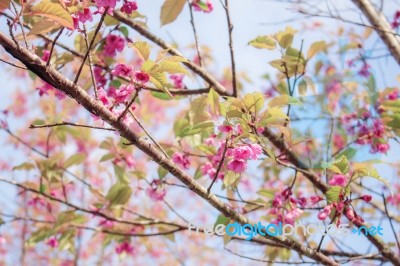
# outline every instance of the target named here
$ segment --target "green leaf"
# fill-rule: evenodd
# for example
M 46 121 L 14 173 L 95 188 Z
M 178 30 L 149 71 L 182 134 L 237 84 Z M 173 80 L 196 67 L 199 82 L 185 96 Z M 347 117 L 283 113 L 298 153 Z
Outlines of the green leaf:
M 159 179 L 163 179 L 168 173 L 168 170 L 167 170 L 161 166 L 159 166 L 157 171 L 158 173 Z
M 44 34 L 53 30 L 60 27 L 60 25 L 58 22 L 48 19 L 45 18 L 38 21 L 38 22 L 34 24 L 32 28 L 28 34 L 28 36 L 33 35 Z
M 129 35 L 129 32 L 127 27 L 123 26 L 121 26 L 120 28 L 119 26 L 119 31 L 126 37 L 130 36 Z
M 270 108 L 278 106 L 282 106 L 290 104 L 293 105 L 302 105 L 302 104 L 298 99 L 288 95 L 281 95 L 272 99 L 268 104 L 268 105 Z
M 346 157 L 342 155 L 339 159 L 335 160 L 328 168 L 330 170 L 336 173 L 343 174 L 344 174 L 348 173 L 349 169 L 349 163 Z
M 39 228 L 39 229 L 32 233 L 28 240 L 26 242 L 28 246 L 33 246 L 38 243 L 42 241 L 53 234 L 55 233 L 53 231 L 48 225 Z
M 86 221 L 85 216 L 78 214 L 74 211 L 64 211 L 66 212 L 62 212 L 57 215 L 57 219 L 55 225 L 55 227 L 61 226 L 61 225 L 69 223 L 80 224 L 84 223 Z
M 149 59 L 150 53 L 150 48 L 147 42 L 136 42 L 130 45 L 130 46 L 135 48 L 139 53 L 145 61 Z
M 43 0 L 31 8 L 31 13 L 27 15 L 37 15 L 42 16 L 59 23 L 63 26 L 73 30 L 74 27 L 73 20 L 71 16 L 68 12 L 68 11 L 63 8 L 60 3 L 51 2 L 50 0 Z
M 342 189 L 342 187 L 338 186 L 333 186 L 329 188 L 329 189 L 326 193 L 326 198 L 328 202 L 328 203 L 337 202 L 339 198 L 339 194 L 341 193 Z
M 345 156 L 346 158 L 351 159 L 354 157 L 357 152 L 357 150 L 353 148 L 350 147 L 346 149 L 337 155 L 336 158 L 340 158 L 341 156 Z
M 263 36 L 259 36 L 249 42 L 248 44 L 256 48 L 261 49 L 266 49 L 271 50 L 275 49 L 276 45 L 276 41 L 271 36 L 267 36 L 265 35 Z
M 106 199 L 110 201 L 111 205 L 111 206 L 122 205 L 126 204 L 129 200 L 131 196 L 132 192 L 132 190 L 128 185 L 120 183 L 115 183 L 111 188 L 106 196 Z
M 64 167 L 67 168 L 73 165 L 78 165 L 82 163 L 86 158 L 87 156 L 85 154 L 81 153 L 77 153 L 68 158 L 64 163 Z
M 159 71 L 162 72 L 166 72 L 170 74 L 180 73 L 184 74 L 189 75 L 189 73 L 182 64 L 178 62 L 174 62 L 166 60 L 163 60 L 163 61 L 159 63 Z
M 258 92 L 254 93 L 246 94 L 244 98 L 244 104 L 247 109 L 251 112 L 256 113 L 262 109 L 264 105 L 264 98 L 263 94 L 262 94 Z
M 298 87 L 299 93 L 302 97 L 303 96 L 306 94 L 307 90 L 307 82 L 303 79 L 299 82 Z
M 265 197 L 272 199 L 274 197 L 275 193 L 275 191 L 271 189 L 270 190 L 264 189 L 262 189 L 258 191 L 257 194 L 258 194 Z
M 318 53 L 326 49 L 326 45 L 327 46 L 325 41 L 317 41 L 319 42 L 314 42 L 310 47 L 307 53 L 307 59 L 309 59 L 316 55 Z
M 172 98 L 173 98 L 173 96 L 169 91 L 166 86 L 167 86 L 167 79 L 165 73 L 152 73 L 150 76 L 150 77 L 149 81 L 154 84 L 157 88 L 162 90 Z
M 100 162 L 108 161 L 109 160 L 114 158 L 115 156 L 116 155 L 112 153 L 108 153 L 108 154 L 103 155 L 100 160 Z
M 35 168 L 36 167 L 32 164 L 27 162 L 25 162 L 21 164 L 12 168 L 13 172 L 15 170 L 26 170 L 28 171 Z
M 226 173 L 225 174 L 223 182 L 225 186 L 226 187 L 227 187 L 233 184 L 239 179 L 240 175 L 241 174 L 231 171 L 229 171 Z
M 230 218 L 228 218 L 223 215 L 219 215 L 217 218 L 216 222 L 214 224 L 214 230 L 216 226 L 220 224 L 226 225 L 229 224 Z
M 175 21 L 175 20 L 181 12 L 186 2 L 186 0 L 165 0 L 161 8 L 160 21 L 161 19 L 161 25 L 165 25 Z

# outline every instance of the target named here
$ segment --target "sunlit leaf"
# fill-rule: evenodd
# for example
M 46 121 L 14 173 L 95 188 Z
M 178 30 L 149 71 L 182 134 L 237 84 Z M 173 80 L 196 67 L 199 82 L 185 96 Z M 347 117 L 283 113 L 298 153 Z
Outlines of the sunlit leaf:
M 161 8 L 160 21 L 161 19 L 161 25 L 165 25 L 170 23 L 176 20 L 176 19 L 181 12 L 186 2 L 186 0 L 165 0 Z
M 275 49 L 276 45 L 276 41 L 270 36 L 263 35 L 265 36 L 259 36 L 249 42 L 248 44 L 256 48 L 262 49 L 266 49 L 271 50 Z
M 74 28 L 73 20 L 71 16 L 68 12 L 68 11 L 64 9 L 60 3 L 56 3 L 52 2 L 49 0 L 42 0 L 31 8 L 32 15 L 36 15 L 45 17 L 51 20 L 55 21 L 59 23 L 63 26 L 72 29 Z

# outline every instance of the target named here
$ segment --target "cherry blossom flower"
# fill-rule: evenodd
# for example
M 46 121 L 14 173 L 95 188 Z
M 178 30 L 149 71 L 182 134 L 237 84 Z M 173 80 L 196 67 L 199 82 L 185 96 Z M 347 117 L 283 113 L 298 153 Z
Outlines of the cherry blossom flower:
M 125 40 L 122 38 L 116 35 L 112 34 L 108 34 L 106 38 L 105 44 L 103 48 L 103 54 L 106 56 L 111 57 L 115 57 L 117 51 L 120 52 L 124 49 L 125 44 Z
M 89 8 L 84 8 L 82 13 L 82 11 L 77 12 L 77 18 L 80 22 L 85 23 L 88 21 L 90 21 L 90 23 L 93 19 L 92 14 Z
M 149 74 L 146 73 L 142 71 L 138 71 L 134 73 L 134 78 L 139 82 L 143 83 L 143 84 L 148 82 L 150 78 Z
M 120 76 L 128 77 L 132 75 L 133 71 L 133 68 L 124 64 L 117 64 L 113 71 L 111 72 L 113 75 Z
M 121 254 L 124 253 L 129 254 L 133 254 L 135 253 L 135 249 L 133 247 L 129 242 L 125 241 L 116 246 L 115 250 L 117 254 Z
M 46 244 L 53 248 L 57 247 L 58 245 L 58 241 L 56 237 L 54 236 L 50 237 L 46 242 Z
M 243 173 L 247 168 L 247 163 L 245 161 L 236 159 L 228 163 L 227 168 L 228 166 L 228 169 L 237 173 Z
M 185 169 L 189 169 L 190 167 L 190 161 L 188 160 L 188 156 L 185 154 L 177 152 L 175 152 L 172 157 L 172 159 L 176 164 L 180 165 Z
M 122 7 L 121 6 L 121 11 L 127 14 L 128 15 L 132 14 L 133 12 L 133 11 L 137 10 L 138 7 L 136 2 L 134 1 L 124 1 L 124 3 Z
M 331 186 L 339 186 L 343 187 L 346 186 L 347 182 L 347 178 L 343 175 L 339 174 L 335 174 L 337 175 L 334 175 L 328 183 Z

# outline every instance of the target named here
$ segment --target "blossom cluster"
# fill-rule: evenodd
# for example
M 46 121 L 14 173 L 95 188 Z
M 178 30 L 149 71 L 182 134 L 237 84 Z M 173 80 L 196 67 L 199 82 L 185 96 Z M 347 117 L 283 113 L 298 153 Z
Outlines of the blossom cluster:
M 370 111 L 364 111 L 360 116 L 355 113 L 348 114 L 342 117 L 342 123 L 344 124 L 345 128 L 349 134 L 358 136 L 357 137 L 356 143 L 362 145 L 370 145 L 371 149 L 370 148 L 371 153 L 387 153 L 390 147 L 385 136 L 385 127 L 382 120 L 379 118 L 372 118 Z

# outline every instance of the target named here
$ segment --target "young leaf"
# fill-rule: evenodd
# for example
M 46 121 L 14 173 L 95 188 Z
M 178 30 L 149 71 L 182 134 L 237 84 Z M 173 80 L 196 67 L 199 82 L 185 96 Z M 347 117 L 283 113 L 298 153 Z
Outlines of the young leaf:
M 235 183 L 240 176 L 240 174 L 238 173 L 236 173 L 232 171 L 229 171 L 225 174 L 223 182 L 225 186 L 226 187 L 227 187 Z
M 60 27 L 60 25 L 58 22 L 48 19 L 42 19 L 35 23 L 34 25 L 28 34 L 28 36 L 33 35 L 43 34 L 51 31 L 52 30 Z
M 259 36 L 249 42 L 248 44 L 256 48 L 262 49 L 266 49 L 271 50 L 275 49 L 276 45 L 276 41 L 270 36 Z
M 64 163 L 64 167 L 67 168 L 73 165 L 77 165 L 81 163 L 86 159 L 86 155 L 82 153 L 77 153 L 68 158 Z
M 182 65 L 181 63 L 164 60 L 165 61 L 160 62 L 159 65 L 159 71 L 162 72 L 166 72 L 170 74 L 179 73 L 185 74 L 188 75 L 189 73 Z
M 186 0 L 165 0 L 161 8 L 160 21 L 161 19 L 161 26 L 168 24 L 174 21 L 178 16 L 181 12 L 186 2 Z
M 68 11 L 63 8 L 60 3 L 56 3 L 52 2 L 49 0 L 43 0 L 31 8 L 31 12 L 32 11 L 31 15 L 35 15 L 42 16 L 59 23 L 63 26 L 73 30 L 74 27 L 73 20 L 71 16 L 68 12 Z
M 251 112 L 256 113 L 262 109 L 264 105 L 264 98 L 262 94 L 257 92 L 255 93 L 246 94 L 244 98 L 244 104 L 248 111 L 249 110 Z
M 297 99 L 288 95 L 281 95 L 274 98 L 268 103 L 268 107 L 270 108 L 280 106 L 289 105 L 287 104 L 296 105 L 302 105 L 302 103 Z
M 130 45 L 135 48 L 139 53 L 145 61 L 149 59 L 150 52 L 150 48 L 147 42 L 136 42 Z
M 0 0 L 0 11 L 2 11 L 9 8 L 11 0 Z
M 326 198 L 328 202 L 329 203 L 333 202 L 337 202 L 340 193 L 342 189 L 342 187 L 338 186 L 332 186 L 326 193 Z
M 316 54 L 326 49 L 326 42 L 324 41 L 317 41 L 319 42 L 314 42 L 310 47 L 307 54 L 307 59 L 309 59 L 313 57 Z

